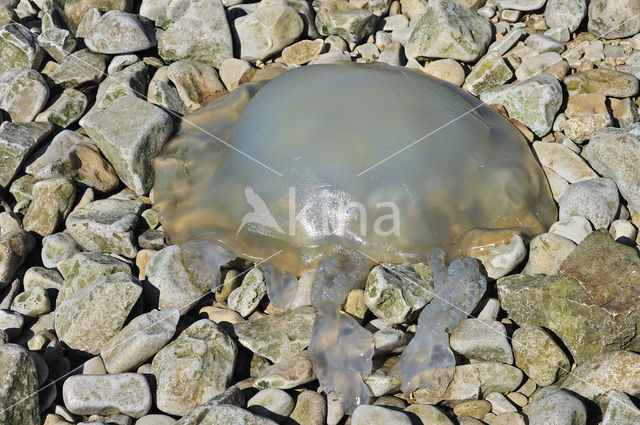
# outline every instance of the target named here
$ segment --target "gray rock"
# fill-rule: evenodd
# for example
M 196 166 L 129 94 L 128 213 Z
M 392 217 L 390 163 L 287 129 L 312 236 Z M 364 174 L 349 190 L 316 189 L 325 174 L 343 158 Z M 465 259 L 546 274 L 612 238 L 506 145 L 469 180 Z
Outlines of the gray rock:
M 244 397 L 240 389 L 236 386 L 231 386 L 225 391 L 210 399 L 196 408 L 189 414 L 184 416 L 177 422 L 173 425 L 202 425 L 202 420 L 213 410 L 222 405 L 238 406 L 242 406 L 246 405 Z
M 163 81 L 157 80 L 153 80 L 149 83 L 148 90 L 148 96 L 147 101 L 170 111 L 180 114 L 184 114 L 187 110 L 180 97 L 175 87 Z
M 258 268 L 254 266 L 244 277 L 240 286 L 232 291 L 229 295 L 228 300 L 228 304 L 229 308 L 237 312 L 244 317 L 249 316 L 257 307 L 267 293 L 267 288 L 263 272 Z
M 587 418 L 586 408 L 580 400 L 572 395 L 568 392 L 552 387 L 542 388 L 535 393 L 529 409 L 529 421 L 530 425 L 585 425 Z
M 99 85 L 95 105 L 99 108 L 106 108 L 117 99 L 127 96 L 136 97 L 140 97 L 144 95 L 149 81 L 148 68 L 146 64 L 140 61 L 121 70 L 114 72 Z
M 84 39 L 87 47 L 94 52 L 108 54 L 118 54 L 127 53 L 145 50 L 155 46 L 157 44 L 153 27 L 150 21 L 140 19 L 136 15 L 118 10 L 111 10 L 104 14 L 88 31 Z
M 135 425 L 175 425 L 176 423 L 175 419 L 170 416 L 166 415 L 158 414 L 148 414 L 139 419 L 135 423 Z
M 73 89 L 65 89 L 48 108 L 36 116 L 35 121 L 42 122 L 47 121 L 59 127 L 66 128 L 80 119 L 84 113 L 88 105 L 88 100 L 85 94 L 80 91 Z
M 507 65 L 498 51 L 488 53 L 479 60 L 465 79 L 468 91 L 474 95 L 478 95 L 484 91 L 500 86 L 512 78 L 513 73 Z
M 0 156 L 3 160 L 0 163 L 0 188 L 7 187 L 19 171 L 23 163 L 37 147 L 45 137 L 49 135 L 53 128 L 51 124 L 47 123 L 16 123 L 4 122 L 0 127 Z
M 37 42 L 37 35 L 32 32 L 26 27 L 18 23 L 10 23 L 0 28 L 0 74 L 15 67 L 20 67 L 38 69 L 44 57 L 44 52 Z
M 629 37 L 634 35 L 640 32 L 640 6 L 637 2 L 622 0 L 594 0 L 589 3 L 589 13 L 588 30 L 598 37 L 606 39 L 611 39 Z
M 560 202 L 559 211 L 559 219 L 562 220 L 572 216 L 582 216 L 588 219 L 593 225 L 595 229 L 604 228 L 608 228 L 615 218 L 617 214 L 619 206 L 619 197 L 617 187 L 614 181 L 608 178 L 595 178 L 571 184 L 566 190 Z
M 0 344 L 0 422 L 4 424 L 41 425 L 38 402 L 38 384 L 35 364 L 28 351 L 17 344 Z
M 135 54 L 121 54 L 114 57 L 109 64 L 107 71 L 108 74 L 111 75 L 126 68 L 127 67 L 134 64 L 141 59 Z
M 240 41 L 240 58 L 247 60 L 263 60 L 280 52 L 286 47 L 296 41 L 304 29 L 304 24 L 297 11 L 291 7 L 283 5 L 275 5 L 257 9 L 246 16 L 235 19 L 235 28 Z
M 343 0 L 323 0 L 319 5 L 319 9 L 315 20 L 315 24 L 319 32 L 324 36 L 335 35 L 339 36 L 352 43 L 356 43 L 373 33 L 376 23 L 376 16 L 372 13 L 363 9 L 358 8 Z
M 570 183 L 573 183 L 590 179 L 599 176 L 589 166 L 583 158 L 568 147 L 560 143 L 535 141 L 533 144 L 533 148 L 541 164 L 545 167 L 547 167 L 556 173 Z
M 557 52 L 547 52 L 525 58 L 515 72 L 516 77 L 521 81 L 523 81 L 546 72 L 560 79 L 564 78 L 569 69 L 569 63 L 561 57 Z
M 66 57 L 74 51 L 77 44 L 75 39 L 68 30 L 57 28 L 47 28 L 49 29 L 44 29 L 37 39 L 38 44 L 58 63 L 62 63 Z
M 509 364 L 513 364 L 513 354 L 511 346 L 507 338 L 506 329 L 502 323 L 494 321 L 475 319 L 465 319 L 458 327 L 451 332 L 450 339 L 450 345 L 452 349 L 469 359 L 484 361 L 491 361 Z
M 22 265 L 28 254 L 32 251 L 35 246 L 35 240 L 33 236 L 23 230 L 19 230 L 0 235 L 0 288 L 11 282 L 14 274 L 18 268 Z
M 56 333 L 62 342 L 66 343 L 70 348 L 94 354 L 98 354 L 102 348 L 121 328 L 142 292 L 141 283 L 133 276 L 120 272 L 99 279 L 81 289 L 65 299 L 56 310 L 55 319 L 55 327 Z
M 182 332 L 175 340 L 160 351 L 154 358 L 152 363 L 153 373 L 157 380 L 157 407 L 163 412 L 174 415 L 186 415 L 201 404 L 215 396 L 225 391 L 230 382 L 234 368 L 237 351 L 236 343 L 228 336 L 213 322 L 207 319 L 203 319 L 194 323 Z
M 570 360 L 561 348 L 547 332 L 543 328 L 535 326 L 526 326 L 518 329 L 514 332 L 512 342 L 517 366 L 525 372 L 534 382 L 540 386 L 548 386 L 552 384 L 569 373 L 570 369 Z
M 520 28 L 515 27 L 506 34 L 501 39 L 497 40 L 490 45 L 487 52 L 492 52 L 496 51 L 502 55 L 511 49 L 524 35 L 524 31 Z
M 15 297 L 11 305 L 11 310 L 12 310 L 26 316 L 37 316 L 51 312 L 51 304 L 44 287 L 36 286 L 26 290 Z
M 430 1 L 424 13 L 417 22 L 405 47 L 406 57 L 417 58 L 449 58 L 469 62 L 474 61 L 483 55 L 491 39 L 492 31 L 490 22 L 475 12 L 457 3 L 446 0 Z
M 40 286 L 46 289 L 53 289 L 60 290 L 61 288 L 63 279 L 60 273 L 56 270 L 37 266 L 33 266 L 26 271 L 23 278 L 23 285 L 25 290 Z
M 102 80 L 106 68 L 107 58 L 105 55 L 92 52 L 87 49 L 82 49 L 67 56 L 64 60 L 55 70 L 50 76 L 55 83 L 67 88 L 74 88 L 80 86 L 91 86 L 96 84 Z
M 29 207 L 23 221 L 25 230 L 34 232 L 44 237 L 52 234 L 60 224 L 64 221 L 71 210 L 75 197 L 76 190 L 74 184 L 69 180 L 62 178 L 52 178 L 54 179 L 43 180 L 36 183 L 33 188 L 33 196 L 34 198 Z
M 574 32 L 578 27 L 586 15 L 587 9 L 586 0 L 547 0 L 544 16 L 546 24 L 550 28 L 561 26 L 568 26 L 571 33 Z
M 81 247 L 76 243 L 72 236 L 67 233 L 57 233 L 43 238 L 41 256 L 44 266 L 48 268 L 56 268 L 59 261 L 70 258 L 77 253 L 82 251 Z
M 540 53 L 552 52 L 561 53 L 566 49 L 565 45 L 548 36 L 541 34 L 531 34 L 526 38 L 525 42 L 525 46 L 531 47 L 531 48 Z
M 606 96 L 622 98 L 635 96 L 639 90 L 639 80 L 632 74 L 604 68 L 600 68 L 587 71 L 578 72 L 565 77 L 563 81 L 569 94 L 592 93 L 600 93 Z M 595 5 L 594 1 L 591 6 Z
M 219 424 L 236 425 L 275 425 L 279 423 L 255 414 L 236 406 L 230 405 L 220 405 L 210 409 L 208 413 L 198 422 L 198 425 L 215 425 Z M 183 425 L 179 423 L 175 425 Z
M 310 382 L 317 378 L 313 370 L 313 366 L 311 360 L 307 351 L 304 351 L 299 354 L 268 367 L 264 369 L 256 379 L 253 386 L 258 389 L 271 388 L 289 389 L 295 388 Z
M 85 16 L 79 16 L 79 23 L 76 30 L 76 37 L 81 38 L 85 38 L 91 28 L 101 17 L 103 13 L 102 9 L 92 6 L 82 14 Z
M 295 405 L 293 398 L 285 391 L 275 388 L 267 388 L 260 391 L 247 401 L 247 410 L 248 410 L 256 414 L 278 422 L 281 422 L 288 417 L 293 410 Z
M 498 103 L 503 105 L 511 117 L 523 123 L 537 135 L 541 137 L 545 135 L 551 130 L 556 113 L 558 112 L 563 101 L 562 87 L 556 78 L 549 74 L 544 73 L 524 81 L 513 84 L 495 88 L 484 92 L 480 95 L 480 99 L 486 103 Z
M 325 47 L 324 41 L 320 39 L 314 40 L 301 40 L 282 50 L 282 58 L 285 64 L 290 65 L 302 65 L 307 63 L 314 57 L 322 53 Z
M 185 107 L 186 111 L 190 112 L 194 111 L 207 104 L 226 93 L 224 86 L 219 80 L 217 71 L 212 67 L 206 64 L 194 61 L 178 61 L 171 64 L 167 69 L 167 77 L 175 86 L 182 103 Z
M 134 231 L 143 205 L 141 201 L 125 199 L 109 198 L 92 202 L 72 212 L 67 218 L 66 222 L 67 230 L 80 245 L 85 249 L 92 252 L 103 252 L 119 254 L 129 258 L 135 257 L 137 251 Z
M 359 405 L 353 412 L 351 419 L 351 425 L 384 425 L 388 424 L 407 425 L 411 425 L 412 423 L 408 415 L 399 411 L 380 406 L 366 405 Z
M 594 132 L 589 143 L 583 153 L 594 169 L 604 176 L 611 178 L 615 181 L 622 195 L 636 211 L 640 211 L 640 166 L 636 158 L 640 158 L 640 140 L 624 130 L 615 128 L 605 128 Z
M 33 199 L 32 194 L 32 188 L 36 181 L 32 176 L 28 175 L 23 175 L 15 180 L 9 187 L 9 192 L 13 195 L 17 202 L 24 201 L 29 201 L 29 202 Z
M 24 318 L 20 313 L 4 310 L 0 310 L 0 329 L 6 334 L 9 339 L 15 339 L 21 334 L 24 323 Z
M 544 233 L 531 240 L 529 248 L 529 256 L 528 261 L 522 273 L 527 275 L 546 274 L 548 275 L 557 273 L 559 266 L 573 250 L 577 244 L 570 239 L 555 233 Z
M 309 2 L 305 0 L 261 0 L 258 4 L 258 9 L 275 5 L 289 6 L 297 11 L 304 24 L 303 38 L 307 38 L 313 40 L 321 38 L 314 21 L 315 19 L 315 13 L 312 9 Z M 389 3 L 389 0 L 370 0 L 374 8 L 385 3 Z M 229 0 L 222 2 L 226 5 Z
M 142 374 L 132 373 L 124 373 L 122 374 L 94 375 L 76 375 L 66 378 L 63 387 L 63 395 L 65 407 L 73 414 L 82 415 L 104 415 L 123 414 L 135 418 L 139 418 L 147 414 L 152 405 L 152 393 L 146 378 Z
M 65 22 L 70 31 L 74 32 L 79 29 L 79 25 L 87 12 L 95 8 L 103 12 L 106 12 L 110 10 L 115 10 L 130 11 L 132 4 L 125 0 L 70 0 L 64 3 L 64 8 Z M 78 37 L 82 37 L 84 35 L 78 35 Z
M 124 96 L 111 103 L 106 109 L 92 113 L 85 117 L 83 125 L 89 136 L 113 166 L 123 182 L 139 194 L 145 194 L 149 192 L 153 183 L 153 174 L 151 163 L 173 132 L 173 126 L 170 116 L 164 111 L 156 106 L 132 96 Z
M 509 9 L 521 11 L 532 11 L 540 9 L 546 4 L 546 0 L 497 0 L 497 4 L 500 9 Z
M 185 60 L 194 60 L 206 63 L 218 69 L 224 60 L 233 56 L 232 36 L 221 0 L 192 0 L 183 15 L 177 21 L 170 25 L 161 37 L 158 44 L 159 55 L 166 61 Z
M 621 392 L 615 392 L 610 395 L 610 400 L 602 420 L 602 425 L 632 425 L 637 424 L 640 417 L 640 409 L 637 408 L 626 394 Z
M 29 122 L 34 120 L 34 119 L 45 105 L 49 97 L 49 88 L 40 74 L 35 70 L 24 68 L 15 68 L 6 72 L 0 76 L 0 80 L 4 80 L 1 85 L 7 84 L 2 91 L 2 99 L 0 102 L 0 108 L 6 111 L 10 115 L 12 122 Z
M 311 390 L 305 390 L 298 395 L 295 407 L 289 416 L 290 420 L 294 421 L 301 425 L 324 425 L 327 414 L 327 404 L 323 395 Z
M 423 424 L 442 425 L 454 425 L 454 423 L 438 408 L 434 406 L 426 404 L 412 404 L 403 410 L 417 416 Z M 475 425 L 477 424 L 465 423 L 465 416 L 459 416 L 458 418 L 459 425 Z M 480 422 L 476 425 L 483 425 Z
M 155 355 L 174 335 L 180 315 L 178 309 L 168 309 L 160 311 L 154 311 L 138 316 L 122 329 L 101 348 L 101 356 L 108 373 L 119 373 L 133 370 Z
M 300 307 L 295 309 L 239 323 L 233 325 L 235 333 L 238 338 L 239 343 L 255 353 L 275 363 L 291 358 L 307 347 L 311 339 L 312 327 L 315 316 L 315 309 L 311 307 Z

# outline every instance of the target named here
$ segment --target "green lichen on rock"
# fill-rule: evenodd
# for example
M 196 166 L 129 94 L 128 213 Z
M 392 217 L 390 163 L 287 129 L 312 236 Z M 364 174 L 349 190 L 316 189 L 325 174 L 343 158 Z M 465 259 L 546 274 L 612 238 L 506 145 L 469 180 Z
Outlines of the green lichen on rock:
M 375 29 L 377 19 L 374 14 L 366 10 L 358 8 L 343 0 L 323 0 L 320 4 L 320 8 L 315 20 L 315 24 L 319 32 L 323 35 L 337 35 L 353 43 L 357 42 L 372 34 Z
M 27 350 L 15 344 L 0 344 L 0 424 L 41 425 L 38 402 L 38 382 L 35 364 Z
M 62 178 L 55 178 L 37 182 L 33 188 L 33 199 L 23 220 L 24 228 L 29 231 L 33 231 L 38 234 L 44 237 L 52 234 L 60 223 L 64 221 L 71 210 L 75 197 L 76 190 L 74 184 L 69 180 Z

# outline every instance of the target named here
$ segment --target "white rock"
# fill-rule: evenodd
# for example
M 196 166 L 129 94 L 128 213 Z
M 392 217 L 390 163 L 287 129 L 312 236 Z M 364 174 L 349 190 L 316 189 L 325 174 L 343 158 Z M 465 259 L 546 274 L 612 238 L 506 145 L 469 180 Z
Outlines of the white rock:
M 412 423 L 408 416 L 404 413 L 381 406 L 363 405 L 359 405 L 353 412 L 351 419 L 351 425 L 386 425 L 390 424 L 399 425 L 411 425 Z
M 551 169 L 570 183 L 573 183 L 593 178 L 598 176 L 580 156 L 564 145 L 558 143 L 537 141 L 533 143 L 533 148 L 539 160 L 542 165 Z
M 563 236 L 578 244 L 589 234 L 593 231 L 591 224 L 586 218 L 579 216 L 571 216 L 566 219 L 558 221 L 550 227 L 549 232 Z
M 581 216 L 588 219 L 596 229 L 603 228 L 608 229 L 611 222 L 615 219 L 619 206 L 619 197 L 617 187 L 613 180 L 606 178 L 594 178 L 570 185 L 563 196 L 562 200 L 559 207 L 559 219 L 562 220 L 572 216 Z
M 637 233 L 637 229 L 633 224 L 626 220 L 620 219 L 613 221 L 609 230 L 611 234 L 616 241 L 621 242 L 627 244 L 635 244 Z
M 541 274 L 556 274 L 560 265 L 573 250 L 576 245 L 573 241 L 563 236 L 553 233 L 544 233 L 535 237 L 530 244 L 528 261 L 522 273 L 530 275 Z
M 585 407 L 581 401 L 567 392 L 554 387 L 547 387 L 539 390 L 535 393 L 529 409 L 529 425 L 585 425 L 587 416 Z

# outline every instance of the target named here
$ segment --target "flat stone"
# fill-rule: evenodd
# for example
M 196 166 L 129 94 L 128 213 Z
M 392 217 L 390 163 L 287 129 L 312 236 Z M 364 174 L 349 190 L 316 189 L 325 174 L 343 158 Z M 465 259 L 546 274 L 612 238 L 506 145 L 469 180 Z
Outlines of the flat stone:
M 542 34 L 531 34 L 526 38 L 525 42 L 525 46 L 531 47 L 531 48 L 540 53 L 554 52 L 558 53 L 562 53 L 566 48 L 564 44 L 546 35 Z
M 138 316 L 122 329 L 101 348 L 101 355 L 107 372 L 112 374 L 134 370 L 161 350 L 174 335 L 180 315 L 178 309 L 168 309 L 159 311 L 154 311 Z
M 426 10 L 417 22 L 405 47 L 407 57 L 416 58 L 447 58 L 470 62 L 474 61 L 483 55 L 491 39 L 492 31 L 490 22 L 475 12 L 457 3 L 446 0 L 436 0 L 428 3 Z
M 291 7 L 283 5 L 274 5 L 258 9 L 245 16 L 236 19 L 234 25 L 240 41 L 240 58 L 247 60 L 263 60 L 280 52 L 286 47 L 296 41 L 303 31 L 304 24 L 297 11 Z
M 49 88 L 42 76 L 35 70 L 24 68 L 15 68 L 6 72 L 0 76 L 1 85 L 7 84 L 2 91 L 2 99 L 0 102 L 0 108 L 6 111 L 14 122 L 32 122 L 45 105 L 49 97 Z
M 293 410 L 295 405 L 293 398 L 285 391 L 275 388 L 267 388 L 260 391 L 247 401 L 247 410 L 248 410 L 256 414 L 278 422 L 281 422 L 286 419 Z
M 317 379 L 313 370 L 313 366 L 311 360 L 307 351 L 303 351 L 297 355 L 265 368 L 255 380 L 253 386 L 258 389 L 271 388 L 290 389 L 298 387 Z
M 559 220 L 565 219 L 571 216 L 581 216 L 587 218 L 593 225 L 595 229 L 604 228 L 608 228 L 615 218 L 619 208 L 619 197 L 617 187 L 614 181 L 608 178 L 595 178 L 578 182 L 569 186 L 565 192 L 559 206 Z
M 33 188 L 33 196 L 34 198 L 29 207 L 23 221 L 25 230 L 34 232 L 44 237 L 52 234 L 61 223 L 63 223 L 72 208 L 76 192 L 74 184 L 69 180 L 62 178 L 52 178 L 54 179 L 43 180 L 36 183 Z
M 152 405 L 152 393 L 148 382 L 142 374 L 132 373 L 123 373 L 121 374 L 95 375 L 76 375 L 68 377 L 64 383 L 62 392 L 65 406 L 71 413 L 79 415 L 104 415 L 123 414 L 135 418 L 139 418 L 147 414 Z
M 224 8 L 220 0 L 192 0 L 182 16 L 168 27 L 158 42 L 158 50 L 160 55 L 165 61 L 188 60 L 194 60 L 209 64 L 215 68 L 219 68 L 225 59 L 233 57 L 233 48 L 230 28 L 226 17 Z
M 573 250 L 577 244 L 570 239 L 554 233 L 544 233 L 531 240 L 529 248 L 529 254 L 528 261 L 522 273 L 528 275 L 545 274 L 549 275 L 557 273 L 560 265 Z
M 263 273 L 259 268 L 255 267 L 248 272 L 244 277 L 240 286 L 229 293 L 228 302 L 229 308 L 237 312 L 244 317 L 249 316 L 257 307 L 267 293 L 267 288 Z
M 513 354 L 511 346 L 507 338 L 507 334 L 504 326 L 501 322 L 476 319 L 465 319 L 458 327 L 451 332 L 450 339 L 450 346 L 455 351 L 469 359 L 484 361 L 491 361 L 509 364 L 513 364 Z
M 498 7 L 502 9 L 509 9 L 521 11 L 532 11 L 540 9 L 546 4 L 546 0 L 498 0 L 497 3 Z
M 370 12 L 352 5 L 346 1 L 342 0 L 324 0 L 320 3 L 320 7 L 315 19 L 315 24 L 320 34 L 325 36 L 336 35 L 352 43 L 356 43 L 370 35 L 374 32 L 376 23 L 376 16 Z
M 399 411 L 393 410 L 381 406 L 363 405 L 359 405 L 354 411 L 351 417 L 351 425 L 380 425 L 391 424 L 391 423 L 399 425 L 411 425 L 412 423 L 408 416 L 404 413 Z
M 580 93 L 600 93 L 606 96 L 622 98 L 635 96 L 638 92 L 639 86 L 639 80 L 632 74 L 604 68 L 600 68 L 587 71 L 578 72 L 565 77 L 563 81 L 569 93 L 569 94 Z M 596 3 L 591 3 L 592 6 Z
M 98 354 L 102 348 L 121 328 L 142 292 L 141 283 L 133 276 L 120 272 L 98 279 L 64 300 L 56 310 L 55 319 L 55 328 L 57 336 L 72 349 L 79 350 L 92 354 Z
M 44 57 L 44 52 L 37 42 L 37 35 L 24 26 L 19 23 L 10 23 L 0 28 L 0 74 L 13 68 L 20 67 L 38 69 Z
M 201 404 L 224 391 L 229 386 L 235 364 L 237 353 L 237 347 L 233 340 L 228 336 L 213 322 L 207 319 L 201 319 L 187 328 L 171 343 L 157 353 L 152 363 L 153 373 L 157 380 L 157 406 L 161 411 L 173 415 L 186 415 Z
M 484 91 L 500 86 L 512 78 L 513 73 L 503 59 L 501 54 L 497 52 L 489 52 L 478 61 L 465 80 L 469 92 L 477 96 Z
M 87 47 L 94 52 L 108 54 L 119 54 L 128 53 L 145 50 L 155 46 L 156 44 L 155 32 L 150 21 L 140 19 L 136 15 L 118 10 L 111 10 L 104 14 L 89 30 L 84 39 Z
M 570 32 L 574 32 L 578 27 L 586 15 L 587 9 L 587 4 L 586 0 L 547 0 L 546 7 L 544 13 L 544 18 L 547 25 L 550 28 L 561 26 L 567 26 Z
M 134 258 L 137 252 L 134 230 L 138 222 L 139 216 L 143 206 L 142 202 L 137 200 L 110 198 L 92 202 L 81 208 L 74 210 L 67 218 L 66 222 L 67 230 L 85 250 L 93 252 L 105 252 L 119 254 L 129 258 Z
M 562 88 L 557 79 L 549 74 L 543 73 L 524 81 L 509 85 L 499 87 L 483 92 L 479 98 L 486 103 L 497 103 L 503 105 L 508 112 L 510 117 L 519 121 L 540 137 L 544 136 L 551 130 L 555 116 L 559 110 L 563 100 Z
M 323 52 L 325 45 L 324 41 L 318 39 L 316 40 L 301 40 L 283 49 L 282 54 L 282 58 L 285 64 L 290 65 L 303 65 L 310 61 L 314 57 Z
M 67 88 L 73 88 L 81 86 L 91 86 L 96 84 L 103 79 L 107 63 L 107 56 L 92 52 L 86 48 L 73 53 L 66 57 L 50 76 L 55 83 Z
M 6 424 L 41 425 L 38 402 L 38 384 L 36 368 L 32 358 L 27 350 L 15 344 L 0 344 L 0 422 Z
M 38 44 L 57 62 L 59 63 L 63 62 L 65 58 L 75 50 L 77 43 L 75 39 L 68 30 L 59 28 L 47 28 L 49 29 L 44 29 L 37 39 Z
M 98 108 L 106 108 L 117 99 L 127 96 L 140 98 L 144 92 L 149 82 L 148 67 L 144 62 L 139 61 L 133 64 L 113 73 L 100 84 L 97 92 L 95 106 Z
M 291 358 L 308 346 L 311 339 L 312 327 L 315 316 L 315 309 L 311 307 L 301 307 L 294 309 L 239 323 L 233 325 L 235 333 L 238 338 L 238 342 L 253 352 L 262 356 L 275 363 Z
M 13 278 L 14 274 L 23 263 L 36 244 L 35 239 L 31 234 L 23 230 L 18 230 L 0 235 L 0 287 L 4 287 L 6 284 L 10 283 Z
M 640 175 L 638 171 L 640 156 L 640 140 L 624 130 L 615 128 L 606 128 L 594 132 L 589 143 L 584 151 L 584 155 L 596 171 L 607 177 L 612 178 L 616 183 L 622 195 L 636 211 L 640 211 Z
M 36 116 L 35 121 L 39 122 L 43 122 L 47 121 L 59 127 L 66 128 L 80 119 L 84 113 L 88 105 L 88 100 L 85 94 L 80 91 L 73 89 L 65 89 L 48 108 Z
M 533 144 L 533 148 L 539 160 L 542 165 L 549 168 L 570 183 L 574 183 L 598 177 L 598 176 L 581 156 L 574 152 L 566 146 L 559 143 L 535 141 Z
M 16 175 L 27 158 L 36 149 L 43 139 L 49 135 L 53 128 L 49 123 L 19 123 L 3 122 L 0 126 L 0 157 L 3 159 L 0 163 L 0 188 L 6 188 Z
M 512 341 L 516 364 L 522 370 L 537 384 L 541 386 L 549 386 L 569 373 L 571 365 L 569 358 L 567 356 L 554 340 L 550 334 L 541 327 L 533 326 L 526 326 L 518 329 L 514 332 Z
M 572 395 L 568 392 L 552 387 L 539 389 L 534 395 L 529 410 L 529 421 L 530 425 L 585 425 L 587 418 L 586 408 L 580 400 Z
M 610 39 L 629 37 L 637 34 L 640 30 L 640 5 L 633 2 L 622 0 L 595 0 L 589 3 L 589 11 L 588 30 L 599 38 Z

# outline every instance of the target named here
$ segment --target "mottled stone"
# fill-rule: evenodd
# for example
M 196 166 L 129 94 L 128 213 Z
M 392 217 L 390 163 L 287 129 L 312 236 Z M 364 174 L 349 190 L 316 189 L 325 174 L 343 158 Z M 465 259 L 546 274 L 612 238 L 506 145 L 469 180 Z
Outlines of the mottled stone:
M 143 97 L 147 86 L 149 82 L 148 67 L 144 62 L 139 61 L 133 64 L 113 73 L 100 84 L 97 92 L 95 105 L 99 108 L 106 108 L 117 99 L 127 96 L 134 97 Z
M 343 0 L 324 0 L 320 3 L 320 7 L 315 20 L 315 24 L 319 32 L 323 35 L 337 35 L 350 42 L 355 43 L 372 34 L 375 29 L 376 19 L 375 15 L 368 11 L 358 8 Z
M 57 28 L 47 28 L 49 29 L 44 29 L 37 39 L 38 43 L 55 61 L 59 63 L 63 62 L 65 58 L 75 50 L 77 44 L 75 39 L 68 30 Z
M 468 91 L 477 96 L 484 91 L 500 86 L 512 78 L 513 73 L 507 65 L 499 52 L 489 52 L 478 61 L 466 78 L 466 82 Z
M 25 230 L 34 232 L 44 237 L 52 234 L 60 224 L 64 221 L 71 210 L 75 197 L 76 190 L 74 184 L 69 180 L 62 178 L 52 178 L 54 179 L 43 180 L 36 183 L 33 188 L 33 196 L 34 198 L 29 207 L 23 221 Z
M 609 39 L 622 38 L 636 35 L 640 30 L 640 6 L 637 2 L 621 0 L 594 0 L 589 3 L 589 13 L 588 30 L 598 37 Z
M 73 88 L 81 86 L 91 86 L 97 84 L 104 76 L 106 70 L 107 56 L 89 51 L 88 49 L 82 49 L 67 56 L 64 60 L 55 70 L 50 76 L 55 83 L 67 88 Z
M 37 316 L 51 312 L 51 304 L 44 287 L 36 286 L 28 289 L 16 296 L 11 304 L 11 310 L 26 316 Z
M 307 351 L 304 351 L 299 354 L 268 367 L 262 371 L 253 384 L 255 388 L 262 389 L 272 387 L 274 388 L 287 389 L 295 388 L 310 382 L 317 378 L 313 370 L 313 366 L 311 360 Z
M 192 112 L 209 103 L 226 93 L 224 86 L 219 80 L 217 71 L 212 67 L 206 64 L 194 61 L 177 61 L 168 66 L 167 75 L 169 79 L 175 86 L 179 96 L 187 111 Z
M 513 355 L 510 343 L 507 339 L 507 334 L 504 326 L 501 322 L 476 319 L 465 319 L 458 327 L 451 332 L 450 339 L 450 345 L 452 349 L 470 359 L 485 361 L 491 361 L 509 364 L 513 364 Z
M 587 4 L 586 0 L 547 0 L 544 16 L 545 21 L 548 27 L 551 28 L 562 26 L 567 26 L 570 32 L 574 32 L 578 27 L 586 15 L 587 9 Z
M 608 178 L 595 178 L 578 182 L 569 186 L 565 192 L 559 206 L 559 219 L 562 220 L 572 216 L 581 216 L 587 218 L 593 225 L 595 229 L 604 228 L 608 228 L 615 218 L 619 208 L 619 198 L 617 186 L 614 181 Z
M 56 233 L 54 234 L 43 238 L 41 256 L 43 265 L 48 268 L 56 268 L 59 261 L 67 259 L 82 251 L 81 247 L 76 243 L 72 236 L 67 233 Z
M 35 246 L 35 238 L 30 234 L 23 230 L 18 230 L 0 235 L 0 288 L 11 282 L 14 274 L 23 263 L 28 255 Z
M 36 116 L 35 121 L 41 122 L 46 121 L 57 126 L 64 128 L 79 120 L 84 113 L 88 105 L 88 100 L 85 94 L 80 91 L 73 89 L 65 89 L 48 108 Z
M 2 98 L 0 102 L 0 108 L 6 111 L 13 122 L 32 122 L 45 105 L 49 97 L 49 88 L 40 74 L 34 70 L 20 67 L 11 69 L 0 76 L 0 85 L 4 86 L 2 92 Z
M 582 157 L 574 152 L 566 146 L 559 143 L 535 141 L 533 144 L 533 148 L 536 153 L 539 160 L 542 165 L 552 170 L 570 183 L 573 183 L 594 178 L 598 176 Z
M 37 147 L 45 137 L 49 135 L 53 128 L 49 123 L 16 123 L 4 122 L 0 127 L 0 156 L 2 160 L 0 163 L 0 188 L 7 187 L 16 175 L 24 162 Z
M 80 29 L 79 25 L 81 24 L 86 13 L 95 8 L 96 11 L 105 12 L 112 10 L 130 11 L 132 7 L 132 2 L 129 0 L 69 0 L 64 3 L 64 8 L 65 20 L 69 29 L 73 32 Z M 84 37 L 86 33 L 76 35 L 79 37 Z
M 534 394 L 533 399 L 529 408 L 529 421 L 530 425 L 585 425 L 587 418 L 586 408 L 580 400 L 568 392 L 554 387 L 547 387 L 539 390 Z
M 544 329 L 536 326 L 526 326 L 516 330 L 513 335 L 512 339 L 513 349 L 515 355 L 516 365 L 521 369 L 537 384 L 541 386 L 549 386 L 569 373 L 570 369 L 570 360 L 562 349 Z
M 599 68 L 591 70 L 575 73 L 565 77 L 563 81 L 567 89 L 570 94 L 579 93 L 600 93 L 606 96 L 621 98 L 634 96 L 638 93 L 639 87 L 639 81 L 634 75 L 627 73 L 604 68 Z
M 527 275 L 546 274 L 556 274 L 560 265 L 573 250 L 577 244 L 570 239 L 554 233 L 544 233 L 531 240 L 529 248 L 529 256 L 528 261 L 522 273 Z
M 38 384 L 36 368 L 32 358 L 27 350 L 15 344 L 0 344 L 0 421 L 4 424 L 41 425 L 38 403 Z
M 388 424 L 405 425 L 411 425 L 412 423 L 409 417 L 405 413 L 380 406 L 364 405 L 359 405 L 354 411 L 351 417 L 351 425 L 384 425 Z
M 240 58 L 247 60 L 263 60 L 280 52 L 286 47 L 298 39 L 304 28 L 304 24 L 297 11 L 291 7 L 283 5 L 272 5 L 264 8 L 260 8 L 246 16 L 236 19 L 234 25 L 240 41 Z
M 0 74 L 15 67 L 21 67 L 38 69 L 44 57 L 44 52 L 37 42 L 37 35 L 24 26 L 19 23 L 10 23 L 0 28 Z
M 262 270 L 254 266 L 243 278 L 241 285 L 230 293 L 228 299 L 229 308 L 236 311 L 244 317 L 249 316 L 257 307 L 267 293 L 267 288 Z
M 136 15 L 117 10 L 111 10 L 104 14 L 88 31 L 84 39 L 87 46 L 93 52 L 108 54 L 119 54 L 140 51 L 148 49 L 156 45 L 155 32 L 150 21 L 139 19 Z

